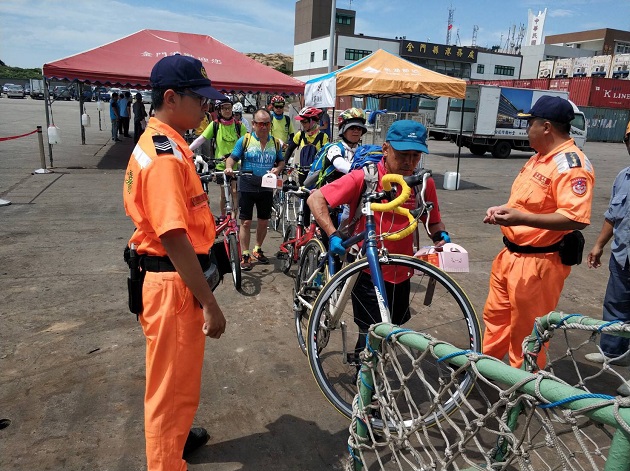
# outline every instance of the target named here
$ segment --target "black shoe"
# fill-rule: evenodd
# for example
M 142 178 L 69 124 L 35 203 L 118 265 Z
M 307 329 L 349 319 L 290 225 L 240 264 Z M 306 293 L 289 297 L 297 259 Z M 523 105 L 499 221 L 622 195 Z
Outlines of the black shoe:
M 210 437 L 206 429 L 199 427 L 193 427 L 190 431 L 185 444 L 183 452 L 183 458 L 186 458 L 187 455 L 206 444 L 209 440 Z
M 117 138 L 116 137 L 115 142 L 122 142 L 122 140 Z

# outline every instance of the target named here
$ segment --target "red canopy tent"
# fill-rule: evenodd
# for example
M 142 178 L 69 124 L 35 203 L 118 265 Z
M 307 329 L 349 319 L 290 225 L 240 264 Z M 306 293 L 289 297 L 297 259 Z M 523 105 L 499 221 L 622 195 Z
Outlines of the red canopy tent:
M 177 53 L 192 56 L 202 61 L 214 88 L 221 91 L 230 92 L 303 93 L 305 84 L 254 60 L 209 36 L 194 34 L 145 29 L 120 39 L 91 50 L 43 65 L 43 75 L 48 79 L 65 80 L 137 88 L 148 87 L 150 73 L 153 66 L 160 58 Z

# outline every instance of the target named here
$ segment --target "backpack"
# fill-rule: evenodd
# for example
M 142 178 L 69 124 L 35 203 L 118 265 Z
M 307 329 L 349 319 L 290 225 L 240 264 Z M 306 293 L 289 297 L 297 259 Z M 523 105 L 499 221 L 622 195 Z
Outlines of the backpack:
M 246 133 L 244 136 L 242 146 L 243 156 L 243 160 L 249 144 L 249 143 L 251 139 L 251 133 Z M 273 137 L 273 136 L 269 135 L 269 139 L 273 140 L 275 146 L 276 152 L 277 153 L 280 149 L 280 144 L 278 140 Z
M 211 155 L 213 159 L 216 154 L 216 140 L 219 127 L 219 120 L 212 120 L 213 132 L 213 137 L 211 140 L 211 148 L 212 150 Z M 237 136 L 237 141 L 241 136 L 241 125 L 242 123 L 238 120 L 234 120 L 235 128 Z
M 303 143 L 307 144 L 300 148 L 299 161 L 299 165 L 302 167 L 310 167 L 312 164 L 318 152 L 318 146 L 321 145 L 325 135 L 323 132 L 319 132 L 311 144 L 307 142 L 305 133 L 302 131 L 299 138 L 298 143 L 298 147 Z
M 329 143 L 321 147 L 314 157 L 310 167 L 309 173 L 304 182 L 304 186 L 309 189 L 317 189 L 327 183 L 327 178 L 336 170 L 327 157 L 328 150 L 333 146 L 340 146 L 342 158 L 345 158 L 345 148 L 341 142 Z

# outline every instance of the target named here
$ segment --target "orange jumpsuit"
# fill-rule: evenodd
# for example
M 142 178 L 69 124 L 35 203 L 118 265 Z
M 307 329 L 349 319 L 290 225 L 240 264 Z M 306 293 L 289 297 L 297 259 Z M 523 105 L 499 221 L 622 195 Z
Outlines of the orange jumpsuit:
M 143 311 L 139 318 L 146 338 L 145 433 L 148 470 L 186 471 L 186 463 L 182 458 L 183 449 L 199 403 L 202 365 L 206 338 L 202 331 L 204 321 L 202 309 L 177 272 L 146 272 L 143 288 Z M 215 231 L 214 219 L 207 203 L 207 196 L 196 173 L 191 152 L 182 137 L 171 128 L 155 118 L 151 118 L 130 159 L 125 176 L 123 195 L 125 210 L 137 229 L 131 239 L 139 254 L 165 256 L 166 252 L 160 241 L 160 236 L 173 229 L 184 229 L 196 253 L 207 255 L 214 241 Z
M 494 260 L 490 277 L 490 288 L 483 314 L 485 329 L 483 341 L 483 353 L 502 359 L 508 352 L 511 366 L 520 367 L 522 363 L 522 343 L 525 337 L 531 334 L 535 318 L 546 314 L 556 308 L 566 278 L 570 272 L 570 267 L 562 264 L 558 252 L 530 254 L 514 253 L 504 248 Z M 574 221 L 589 224 L 593 189 L 595 178 L 593 168 L 589 160 L 570 139 L 546 155 L 535 154 L 524 166 L 514 181 L 507 206 L 531 214 L 559 213 Z M 523 246 L 549 246 L 559 242 L 568 231 L 549 230 L 523 226 L 500 227 L 504 235 L 513 243 Z M 541 351 L 537 364 L 544 367 L 545 353 Z

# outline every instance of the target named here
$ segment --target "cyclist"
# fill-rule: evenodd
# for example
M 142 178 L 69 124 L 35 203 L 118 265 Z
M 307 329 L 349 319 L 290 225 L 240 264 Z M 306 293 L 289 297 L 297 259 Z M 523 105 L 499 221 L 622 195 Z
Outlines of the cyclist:
M 217 171 L 225 171 L 225 159 L 230 156 L 238 139 L 247 133 L 246 127 L 238 120 L 234 118 L 232 111 L 232 103 L 226 99 L 224 100 L 217 100 L 216 107 L 219 110 L 218 119 L 210 123 L 199 137 L 190 145 L 190 149 L 194 151 L 196 149 L 208 140 L 214 140 L 214 158 L 222 161 L 215 166 Z M 221 215 L 218 220 L 221 222 L 226 218 L 225 210 L 226 202 L 223 190 L 220 187 L 220 207 Z M 238 197 L 236 180 L 232 180 L 231 185 L 233 208 L 238 208 Z M 218 177 L 217 182 L 221 186 L 223 182 Z
M 240 102 L 236 102 L 232 107 L 232 112 L 234 116 L 235 120 L 242 122 L 245 126 L 247 130 L 247 132 L 251 132 L 252 130 L 251 125 L 247 119 L 243 116 L 243 110 L 244 110 L 243 106 Z
M 315 155 L 322 147 L 328 143 L 328 136 L 319 130 L 319 116 L 322 110 L 312 107 L 304 107 L 299 111 L 298 115 L 295 119 L 301 122 L 302 130 L 296 133 L 290 141 L 284 155 L 285 162 L 288 162 L 295 150 L 298 149 L 299 159 L 299 165 L 305 167 L 311 164 Z M 300 173 L 299 179 L 300 185 L 302 185 L 308 172 Z
M 346 235 L 342 235 L 335 227 L 330 217 L 328 208 L 347 204 L 351 207 L 349 214 L 355 214 L 357 205 L 360 205 L 365 186 L 363 169 L 358 169 L 351 172 L 313 192 L 307 202 L 319 226 L 329 236 L 329 251 L 341 256 L 346 253 L 342 242 Z M 381 178 L 388 172 L 407 176 L 412 175 L 423 153 L 429 153 L 426 143 L 427 131 L 422 124 L 408 120 L 394 122 L 387 133 L 386 142 L 382 145 L 383 159 L 378 164 L 378 179 L 377 192 L 382 190 Z M 369 326 L 380 321 L 378 305 L 375 289 L 369 273 L 362 272 L 359 277 L 352 292 L 354 319 L 360 331 L 355 350 L 356 356 L 365 346 L 365 340 Z M 408 302 L 410 290 L 410 274 L 397 272 L 390 267 L 383 266 L 382 271 L 385 282 L 388 300 L 396 299 L 396 304 L 391 306 L 391 317 L 394 324 L 401 325 L 410 319 Z M 441 246 L 450 241 L 440 214 L 434 179 L 428 178 L 425 190 L 425 200 L 433 203 L 434 207 L 429 216 L 429 230 L 435 246 Z M 390 212 L 384 213 L 375 212 L 375 220 L 377 228 L 385 228 L 389 233 L 408 226 L 407 217 Z M 409 235 L 399 241 L 383 241 L 383 246 L 391 253 L 413 255 L 413 236 Z M 404 206 L 413 210 L 416 206 L 415 189 Z M 365 220 L 363 216 L 357 223 L 355 233 L 364 230 Z M 342 132 L 355 124 L 349 123 Z
M 285 100 L 281 95 L 276 95 L 272 97 L 271 102 L 272 110 L 271 108 L 272 121 L 270 135 L 279 140 L 283 143 L 283 150 L 285 149 L 289 141 L 293 136 L 295 132 L 291 118 L 284 114 Z

